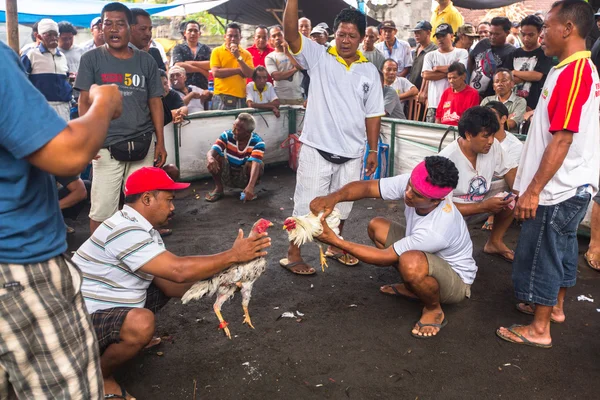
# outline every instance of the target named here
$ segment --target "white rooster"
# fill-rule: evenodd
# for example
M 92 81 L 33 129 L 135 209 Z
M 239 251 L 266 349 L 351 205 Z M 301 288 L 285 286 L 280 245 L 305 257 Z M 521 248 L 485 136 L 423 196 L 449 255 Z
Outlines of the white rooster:
M 182 298 L 182 303 L 185 304 L 192 300 L 199 299 L 208 294 L 210 296 L 217 294 L 216 300 L 213 306 L 214 311 L 220 323 L 219 328 L 224 330 L 227 337 L 231 340 L 231 334 L 226 322 L 221 315 L 221 307 L 225 301 L 234 296 L 236 290 L 241 289 L 242 299 L 242 305 L 245 317 L 243 323 L 254 329 L 248 310 L 248 307 L 254 282 L 260 277 L 265 270 L 267 265 L 267 260 L 263 257 L 259 257 L 249 262 L 236 264 L 206 280 L 197 282 L 186 292 Z M 260 218 L 253 226 L 249 237 L 255 236 L 267 231 L 267 229 L 273 225 L 270 221 Z
M 294 245 L 299 246 L 312 241 L 317 236 L 323 234 L 323 228 L 320 220 L 323 214 L 323 211 L 317 216 L 311 213 L 304 216 L 292 217 L 287 218 L 284 222 L 283 230 L 287 230 L 289 241 L 294 243 Z M 331 213 L 327 216 L 326 220 L 327 224 L 335 234 L 339 236 L 340 212 L 334 208 Z M 317 241 L 320 251 L 320 264 L 323 272 L 328 265 L 326 257 L 322 247 L 323 245 L 321 242 Z

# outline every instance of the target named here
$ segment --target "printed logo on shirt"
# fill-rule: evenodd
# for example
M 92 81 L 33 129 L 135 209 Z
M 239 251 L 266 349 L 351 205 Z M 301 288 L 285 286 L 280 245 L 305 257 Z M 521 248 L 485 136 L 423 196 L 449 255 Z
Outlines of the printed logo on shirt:
M 365 82 L 364 84 L 363 82 L 363 91 L 365 95 L 367 95 L 370 89 L 370 87 L 369 83 Z
M 595 89 L 595 95 L 596 97 L 600 97 L 600 83 L 596 83 L 595 86 L 596 86 Z
M 488 184 L 486 179 L 482 176 L 474 176 L 469 183 L 468 193 L 457 197 L 468 202 L 479 202 L 484 199 L 485 195 L 488 191 Z
M 106 73 L 101 75 L 101 79 L 103 84 L 116 84 L 119 88 L 120 91 L 123 96 L 129 96 L 133 94 L 133 91 L 146 91 L 146 77 L 143 75 L 128 73 L 123 74 L 117 73 Z
M 547 99 L 549 92 L 547 88 L 544 88 L 542 92 L 542 97 L 545 101 Z
M 446 204 L 442 209 L 442 211 L 447 212 L 445 213 L 450 213 L 452 209 L 452 207 L 450 203 Z
M 451 106 L 451 101 L 446 101 L 443 106 L 444 109 L 450 108 Z

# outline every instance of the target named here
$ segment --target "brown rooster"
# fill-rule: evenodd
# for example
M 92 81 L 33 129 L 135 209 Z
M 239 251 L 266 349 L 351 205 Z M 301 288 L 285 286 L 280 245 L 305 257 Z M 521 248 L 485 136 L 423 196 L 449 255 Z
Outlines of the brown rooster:
M 217 294 L 216 300 L 213 306 L 214 311 L 220 323 L 219 328 L 224 330 L 227 337 L 231 340 L 231 334 L 226 322 L 221 315 L 221 307 L 224 302 L 234 296 L 235 291 L 241 288 L 242 300 L 242 305 L 245 317 L 243 323 L 247 324 L 254 330 L 248 310 L 248 307 L 254 282 L 262 275 L 266 268 L 267 262 L 264 257 L 259 257 L 249 262 L 236 264 L 206 280 L 200 281 L 196 283 L 186 292 L 182 298 L 183 305 L 192 300 L 199 299 L 208 294 L 210 296 Z M 260 218 L 253 226 L 249 237 L 253 237 L 267 231 L 267 229 L 273 225 L 270 221 Z

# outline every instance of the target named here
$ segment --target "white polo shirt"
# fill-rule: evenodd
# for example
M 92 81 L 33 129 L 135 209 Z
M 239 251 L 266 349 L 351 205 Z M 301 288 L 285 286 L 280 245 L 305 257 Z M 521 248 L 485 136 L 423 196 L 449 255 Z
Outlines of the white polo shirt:
M 257 104 L 262 104 L 269 103 L 278 98 L 273 86 L 274 85 L 269 82 L 268 81 L 262 91 L 259 91 L 254 82 L 249 82 L 246 87 L 246 100 L 251 101 Z
M 348 158 L 359 158 L 363 156 L 366 140 L 366 118 L 385 116 L 382 86 L 378 69 L 359 52 L 360 58 L 349 66 L 338 54 L 335 47 L 326 48 L 301 35 L 302 45 L 298 53 L 293 55 L 302 67 L 307 69 L 311 80 L 309 96 L 303 130 L 300 141 L 305 144 L 320 150 Z
M 71 260 L 81 269 L 83 275 L 82 292 L 87 309 L 90 314 L 99 310 L 121 307 L 143 308 L 146 301 L 146 292 L 155 276 L 139 271 L 148 262 L 166 250 L 160 235 L 144 217 L 132 208 L 126 205 L 122 209 L 101 224 L 87 241 L 77 251 Z
M 391 50 L 387 46 L 385 42 L 380 42 L 375 44 L 375 48 L 383 54 L 385 59 L 394 59 L 398 64 L 398 72 L 400 72 L 407 67 L 412 67 L 413 63 L 412 55 L 411 51 L 410 46 L 407 41 L 401 40 L 396 38 L 395 42 Z
M 433 211 L 424 216 L 417 214 L 415 207 L 406 206 L 404 212 L 406 220 L 406 236 L 393 244 L 394 250 L 399 256 L 406 251 L 417 250 L 434 254 L 446 261 L 466 284 L 472 284 L 478 268 L 473 257 L 473 247 L 468 228 L 463 217 L 448 195 Z M 389 178 L 384 178 L 379 181 L 380 196 L 385 200 L 399 200 L 404 199 L 405 191 L 410 179 L 410 174 L 404 174 Z
M 596 67 L 590 59 L 591 54 L 588 50 L 576 53 L 564 60 L 550 71 L 545 81 L 523 150 L 515 182 L 515 188 L 521 192 L 525 192 L 539 168 L 543 155 L 555 132 L 564 131 L 573 132 L 573 141 L 562 164 L 556 173 L 545 186 L 539 197 L 539 204 L 546 206 L 555 205 L 571 198 L 580 186 L 589 185 L 589 192 L 598 190 L 600 163 L 600 139 L 599 108 L 600 84 Z

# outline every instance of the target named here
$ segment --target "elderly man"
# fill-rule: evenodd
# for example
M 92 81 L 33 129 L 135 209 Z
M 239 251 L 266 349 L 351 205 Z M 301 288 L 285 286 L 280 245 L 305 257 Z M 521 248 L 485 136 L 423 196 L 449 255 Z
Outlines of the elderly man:
M 272 44 L 275 46 L 275 51 L 269 54 L 266 58 L 265 62 L 267 70 L 273 80 L 275 91 L 282 105 L 302 105 L 304 101 L 302 90 L 302 84 L 303 76 L 300 72 L 302 69 L 294 58 L 289 54 L 289 50 L 283 36 L 283 29 L 279 24 L 270 28 L 270 36 Z
M 510 131 L 519 133 L 519 127 L 523 120 L 527 107 L 527 103 L 525 99 L 516 95 L 513 90 L 514 84 L 512 73 L 509 69 L 503 68 L 500 68 L 495 72 L 493 85 L 496 95 L 487 97 L 482 100 L 481 105 L 484 106 L 491 101 L 500 101 L 509 109 L 509 119 L 507 120 L 505 128 Z
M 216 187 L 205 196 L 206 202 L 216 202 L 224 196 L 224 186 L 243 189 L 241 198 L 246 202 L 256 199 L 255 187 L 263 173 L 264 169 L 263 161 L 265 149 L 265 144 L 259 135 L 254 132 L 256 124 L 254 119 L 250 114 L 240 113 L 234 123 L 233 128 L 222 133 L 207 154 L 207 167 L 212 176 Z
M 413 64 L 408 80 L 419 90 L 421 89 L 423 80 L 422 75 L 423 65 L 425 57 L 428 53 L 435 51 L 439 47 L 431 41 L 431 32 L 432 28 L 431 24 L 427 21 L 422 20 L 417 23 L 412 30 L 417 46 L 412 54 L 413 60 Z
M 202 89 L 196 86 L 186 84 L 186 70 L 179 66 L 174 66 L 168 71 L 170 85 L 173 90 L 179 95 L 188 109 L 188 113 L 193 113 L 206 110 L 204 104 L 212 97 L 212 93 L 206 89 Z
M 95 48 L 103 46 L 105 43 L 104 34 L 103 34 L 101 17 L 97 17 L 92 20 L 90 24 L 90 28 L 92 35 L 92 39 L 86 42 L 82 46 L 84 53 Z
M 254 66 L 251 54 L 240 46 L 241 36 L 241 27 L 235 23 L 231 23 L 226 26 L 225 42 L 222 46 L 215 48 L 212 53 L 210 59 L 210 65 L 211 71 L 214 77 L 214 96 L 212 104 L 212 108 L 216 110 L 230 110 L 243 108 L 245 104 L 246 94 L 246 79 L 252 77 Z
M 436 113 L 436 123 L 448 125 L 457 126 L 462 114 L 468 109 L 479 104 L 479 95 L 477 91 L 466 84 L 466 69 L 465 65 L 459 62 L 454 62 L 448 68 L 448 72 L 447 76 L 450 87 L 443 92 Z
M 171 65 L 184 68 L 187 72 L 186 85 L 192 85 L 202 89 L 208 89 L 208 80 L 210 67 L 211 49 L 207 45 L 203 44 L 199 41 L 201 34 L 201 24 L 194 20 L 188 20 L 183 27 L 183 31 L 184 42 L 175 46 L 172 51 Z
M 296 179 L 293 216 L 310 213 L 309 204 L 313 198 L 331 193 L 351 181 L 360 179 L 366 142 L 370 148 L 367 157 L 365 172 L 367 176 L 373 175 L 377 166 L 377 144 L 379 136 L 381 117 L 385 115 L 381 79 L 376 67 L 359 52 L 358 48 L 365 35 L 366 25 L 364 14 L 354 9 L 343 9 L 334 20 L 335 45 L 328 48 L 319 45 L 299 34 L 296 25 L 298 14 L 298 0 L 288 0 L 284 14 L 285 37 L 292 53 L 301 66 L 307 69 L 312 81 L 301 140 L 303 144 Z M 315 274 L 315 270 L 302 259 L 300 248 L 290 243 L 286 258 L 280 259 L 280 265 L 293 273 L 305 275 Z M 325 254 L 345 265 L 356 265 L 359 260 L 331 247 Z M 340 203 L 341 224 L 340 231 L 351 210 L 352 203 Z
M 280 114 L 279 108 L 280 102 L 272 84 L 268 80 L 268 73 L 265 67 L 259 66 L 255 68 L 252 79 L 253 81 L 247 84 L 246 91 L 246 100 L 248 107 L 257 109 L 270 110 L 279 118 Z
M 404 212 L 406 227 L 378 216 L 371 220 L 367 228 L 368 234 L 375 247 L 350 242 L 336 236 L 323 220 L 323 233 L 318 239 L 342 249 L 366 263 L 378 266 L 394 266 L 400 274 L 401 281 L 396 284 L 382 286 L 380 291 L 385 294 L 421 301 L 424 305 L 421 316 L 412 329 L 411 336 L 422 339 L 432 339 L 448 322 L 440 304 L 460 303 L 471 296 L 471 286 L 476 276 L 477 266 L 473 257 L 473 246 L 466 223 L 449 195 L 459 182 L 458 172 L 452 161 L 440 156 L 427 157 L 409 173 L 379 180 L 351 182 L 332 194 L 312 200 L 310 205 L 312 212 L 317 214 L 323 211 L 325 218 L 339 202 L 373 198 L 380 198 L 384 200 L 404 200 Z
M 418 90 L 408 79 L 396 76 L 397 69 L 397 65 L 396 61 L 392 59 L 389 59 L 384 62 L 382 70 L 385 86 L 391 87 L 404 105 L 404 100 L 414 97 L 418 95 Z
M 464 24 L 457 29 L 454 45 L 457 48 L 466 49 L 464 50 L 470 51 L 474 43 L 475 39 L 479 37 L 479 35 L 476 31 L 472 24 Z
M 269 35 L 268 28 L 263 25 L 259 25 L 256 29 L 254 35 L 254 42 L 252 46 L 246 49 L 252 56 L 254 67 L 262 66 L 265 67 L 266 65 L 266 57 L 275 50 L 269 45 Z M 268 82 L 271 83 L 273 82 L 270 76 L 268 76 Z M 253 79 L 248 78 L 246 83 L 250 83 Z
M 91 234 L 105 220 L 109 218 L 117 211 L 123 183 L 131 173 L 142 167 L 155 165 L 160 167 L 165 163 L 167 155 L 164 142 L 164 112 L 161 98 L 164 92 L 156 62 L 148 53 L 130 47 L 130 25 L 133 21 L 132 12 L 121 3 L 114 2 L 106 4 L 102 11 L 103 30 L 109 39 L 106 45 L 89 51 L 82 56 L 79 72 L 74 87 L 80 91 L 79 104 L 79 114 L 84 116 L 89 108 L 89 92 L 92 85 L 117 84 L 124 95 L 122 117 L 112 122 L 102 149 L 97 153 L 100 157 L 93 161 L 93 172 L 94 176 L 91 195 L 90 226 Z
M 451 26 L 454 32 L 457 32 L 458 28 L 464 24 L 464 20 L 462 15 L 458 9 L 454 6 L 451 0 L 436 0 L 438 3 L 438 5 L 432 14 L 431 23 L 434 33 L 439 25 L 443 24 L 447 24 Z M 432 40 L 434 37 L 432 34 Z
M 378 33 L 377 28 L 373 26 L 370 26 L 366 28 L 365 38 L 359 47 L 359 49 L 368 60 L 376 66 L 378 70 L 382 69 L 385 58 L 381 52 L 376 48 L 375 49 L 375 44 L 378 38 Z
M 188 108 L 183 101 L 179 94 L 170 87 L 167 73 L 163 70 L 159 70 L 159 72 L 163 89 L 163 94 L 162 98 L 164 115 L 164 124 L 165 126 L 172 122 L 177 125 L 182 122 L 184 117 L 188 115 Z
M 466 217 L 467 222 L 484 222 L 490 214 L 495 214 L 495 221 L 490 237 L 484 247 L 484 253 L 497 256 L 508 262 L 512 262 L 514 258 L 514 252 L 507 247 L 503 240 L 505 234 L 513 220 L 512 209 L 508 206 L 515 200 L 510 197 L 497 197 L 494 193 L 490 192 L 492 179 L 496 177 L 503 177 L 511 190 L 517 170 L 515 164 L 511 164 L 501 145 L 493 136 L 499 129 L 497 117 L 491 110 L 480 106 L 475 106 L 465 111 L 461 117 L 458 124 L 459 138 L 441 151 L 438 155 L 446 157 L 454 162 L 459 171 L 459 184 L 453 192 L 454 201 L 461 214 Z
M 38 24 L 38 39 L 40 43 L 37 47 L 29 51 L 22 55 L 21 60 L 29 76 L 31 83 L 43 94 L 50 105 L 67 122 L 70 118 L 70 102 L 72 98 L 72 88 L 68 80 L 68 74 L 69 70 L 67 58 L 58 48 L 59 40 L 59 28 L 57 23 L 50 19 L 42 19 Z
M 58 47 L 61 53 L 66 55 L 70 79 L 74 79 L 79 68 L 81 55 L 85 52 L 83 48 L 74 44 L 74 36 L 77 35 L 77 31 L 71 23 L 64 21 L 58 23 L 59 34 L 58 43 Z
M 497 69 L 501 67 L 512 68 L 511 61 L 512 54 L 516 49 L 514 46 L 506 42 L 511 26 L 511 22 L 506 17 L 494 17 L 491 22 L 490 34 L 489 38 L 481 40 L 473 49 L 469 55 L 468 69 L 471 76 L 470 85 L 478 91 L 481 97 L 491 96 L 494 94 L 493 83 L 493 78 Z
M 192 256 L 180 257 L 168 251 L 156 229 L 167 224 L 170 215 L 174 210 L 173 200 L 175 192 L 189 187 L 189 183 L 175 183 L 164 170 L 153 167 L 145 167 L 132 174 L 125 183 L 125 205 L 102 225 L 74 254 L 73 260 L 83 273 L 82 292 L 98 341 L 105 391 L 106 395 L 117 394 L 111 398 L 130 398 L 124 387 L 116 382 L 113 373 L 126 362 L 134 357 L 146 346 L 151 343 L 155 327 L 155 315 L 172 297 L 179 298 L 197 281 L 206 279 L 238 262 L 244 262 L 267 254 L 263 251 L 271 242 L 266 233 L 245 239 L 240 231 L 231 249 L 215 255 Z
M 329 43 L 328 42 L 328 34 L 327 29 L 322 26 L 316 25 L 311 31 L 310 35 L 310 39 L 319 44 L 328 47 Z
M 382 23 L 380 29 L 383 35 L 384 41 L 378 43 L 374 46 L 383 54 L 386 59 L 391 58 L 395 60 L 398 64 L 398 68 L 397 75 L 400 77 L 407 77 L 413 64 L 412 56 L 410 46 L 407 42 L 396 38 L 397 30 L 395 22 L 391 20 L 387 20 Z
M 308 37 L 310 36 L 310 32 L 312 31 L 312 25 L 310 19 L 306 18 L 307 17 L 303 17 L 298 19 L 298 30 L 303 36 Z

